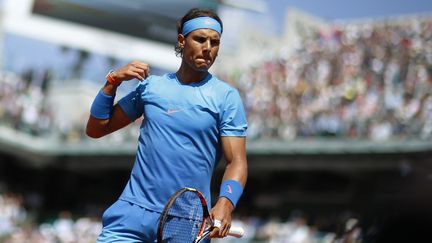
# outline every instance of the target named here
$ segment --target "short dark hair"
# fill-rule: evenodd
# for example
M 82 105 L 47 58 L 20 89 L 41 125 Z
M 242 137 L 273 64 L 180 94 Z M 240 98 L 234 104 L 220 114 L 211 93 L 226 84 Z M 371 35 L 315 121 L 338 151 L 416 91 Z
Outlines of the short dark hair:
M 223 31 L 223 25 L 222 21 L 215 11 L 210 9 L 206 9 L 192 8 L 179 20 L 176 22 L 177 33 L 180 34 L 182 33 L 183 26 L 185 22 L 192 19 L 200 17 L 209 17 L 214 19 L 220 23 L 221 27 L 221 34 Z M 176 42 L 175 49 L 176 56 L 181 56 L 182 54 L 182 48 L 179 47 Z

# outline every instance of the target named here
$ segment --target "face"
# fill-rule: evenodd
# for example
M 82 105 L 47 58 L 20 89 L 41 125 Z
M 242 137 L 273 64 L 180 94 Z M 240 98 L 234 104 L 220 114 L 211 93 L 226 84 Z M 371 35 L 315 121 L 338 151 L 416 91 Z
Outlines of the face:
M 220 44 L 220 37 L 219 33 L 213 30 L 209 29 L 197 29 L 188 34 L 186 38 L 181 34 L 178 36 L 179 46 L 183 48 L 183 53 L 182 61 L 194 70 L 199 71 L 207 71 L 211 67 L 215 60 L 217 56 Z

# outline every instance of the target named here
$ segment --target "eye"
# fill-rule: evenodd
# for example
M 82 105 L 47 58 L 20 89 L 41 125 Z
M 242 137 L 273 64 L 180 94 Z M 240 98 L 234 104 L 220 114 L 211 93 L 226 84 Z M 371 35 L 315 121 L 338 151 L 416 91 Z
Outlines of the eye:
M 211 45 L 214 46 L 219 46 L 220 42 L 220 40 L 218 39 L 212 39 L 211 41 Z
M 202 43 L 206 42 L 207 39 L 204 37 L 198 36 L 194 38 L 195 40 L 196 41 L 200 43 Z

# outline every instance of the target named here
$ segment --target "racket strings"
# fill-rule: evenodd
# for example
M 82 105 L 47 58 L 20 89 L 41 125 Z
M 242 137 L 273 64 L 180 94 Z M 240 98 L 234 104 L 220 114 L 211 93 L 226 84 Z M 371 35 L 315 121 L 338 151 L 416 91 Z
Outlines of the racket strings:
M 185 191 L 176 198 L 168 211 L 166 220 L 163 228 L 164 242 L 170 242 L 174 243 L 179 242 L 183 243 L 194 242 L 201 228 L 203 221 L 203 210 L 201 202 L 199 197 L 193 192 Z

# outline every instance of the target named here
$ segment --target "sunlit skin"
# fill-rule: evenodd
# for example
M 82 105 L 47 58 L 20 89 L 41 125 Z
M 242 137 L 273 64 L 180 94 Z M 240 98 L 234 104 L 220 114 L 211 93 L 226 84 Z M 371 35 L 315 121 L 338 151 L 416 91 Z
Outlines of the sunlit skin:
M 181 66 L 177 72 L 177 76 L 180 81 L 185 84 L 200 81 L 208 74 L 208 70 L 213 64 L 218 54 L 220 43 L 220 36 L 218 32 L 210 29 L 198 29 L 190 33 L 185 37 L 181 34 L 178 35 L 178 46 L 183 49 Z

